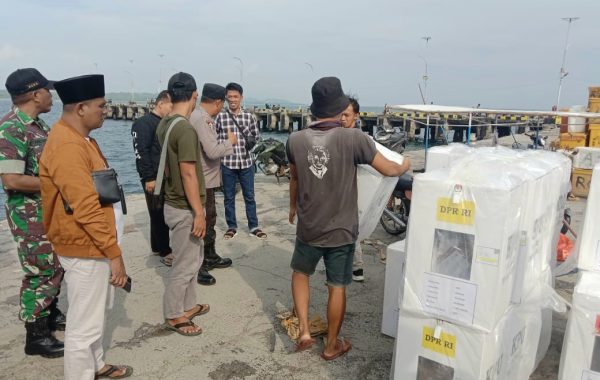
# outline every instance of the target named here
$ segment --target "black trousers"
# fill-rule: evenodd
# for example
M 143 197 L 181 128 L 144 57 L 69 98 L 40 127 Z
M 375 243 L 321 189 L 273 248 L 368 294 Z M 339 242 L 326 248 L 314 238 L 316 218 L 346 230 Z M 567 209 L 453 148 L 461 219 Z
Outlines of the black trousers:
M 150 217 L 150 238 L 151 248 L 153 252 L 157 252 L 161 256 L 165 256 L 172 252 L 170 245 L 169 234 L 169 229 L 164 220 L 163 204 L 162 197 L 155 196 L 146 192 L 145 189 L 145 183 L 142 181 L 142 187 L 144 191 L 146 202 Z
M 217 216 L 216 206 L 215 199 L 215 188 L 207 188 L 206 191 L 205 217 L 206 219 L 206 232 L 204 240 L 205 245 L 210 244 L 214 244 L 216 239 L 216 233 L 215 228 Z

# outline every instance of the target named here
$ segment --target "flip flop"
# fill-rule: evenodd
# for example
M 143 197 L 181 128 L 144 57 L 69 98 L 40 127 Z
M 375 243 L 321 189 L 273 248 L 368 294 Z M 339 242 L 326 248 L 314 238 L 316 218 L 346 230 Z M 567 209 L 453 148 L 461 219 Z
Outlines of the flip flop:
M 251 234 L 250 235 L 262 240 L 268 239 L 267 238 L 267 234 L 262 231 L 262 230 L 258 228 L 249 233 Z
M 169 267 L 171 267 L 173 263 L 173 255 L 171 254 L 169 254 L 165 256 L 160 258 L 160 262 L 166 266 Z
M 184 322 L 173 325 L 167 322 L 165 322 L 165 328 L 168 330 L 176 332 L 181 335 L 186 336 L 196 336 L 201 334 L 202 332 L 202 328 L 198 331 L 194 332 L 186 332 L 180 329 L 183 327 L 194 326 L 196 326 L 193 322 L 189 321 L 188 322 Z
M 188 318 L 191 321 L 194 317 L 202 315 L 208 313 L 210 310 L 210 306 L 207 304 L 198 304 L 195 306 L 200 306 L 199 310 L 190 315 Z
M 310 339 L 305 339 L 298 342 L 295 347 L 295 351 L 298 352 L 310 349 L 316 342 L 316 340 L 312 338 L 308 338 Z
M 228 240 L 232 239 L 237 235 L 237 231 L 234 229 L 228 229 L 224 235 L 223 238 L 224 240 Z
M 350 342 L 342 338 L 337 340 L 337 343 L 339 343 L 341 347 L 340 351 L 339 351 L 332 355 L 326 355 L 324 351 L 321 353 L 321 357 L 325 360 L 327 361 L 331 361 L 336 359 L 342 356 L 351 350 L 352 346 Z
M 133 372 L 133 368 L 129 366 L 125 365 L 114 365 L 106 364 L 110 367 L 107 370 L 101 373 L 96 373 L 95 375 L 95 379 L 107 378 L 110 379 L 120 379 L 125 378 L 131 376 Z M 110 376 L 115 372 L 121 370 L 121 369 L 125 369 L 125 373 L 121 375 L 116 375 Z

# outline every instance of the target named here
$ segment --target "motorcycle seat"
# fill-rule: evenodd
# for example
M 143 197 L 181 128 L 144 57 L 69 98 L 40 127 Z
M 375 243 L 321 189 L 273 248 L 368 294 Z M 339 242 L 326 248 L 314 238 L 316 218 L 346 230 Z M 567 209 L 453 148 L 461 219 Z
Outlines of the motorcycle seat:
M 408 190 L 412 190 L 413 178 L 412 176 L 406 173 L 399 177 L 398 176 L 398 181 L 396 185 L 395 190 L 399 190 L 403 191 Z

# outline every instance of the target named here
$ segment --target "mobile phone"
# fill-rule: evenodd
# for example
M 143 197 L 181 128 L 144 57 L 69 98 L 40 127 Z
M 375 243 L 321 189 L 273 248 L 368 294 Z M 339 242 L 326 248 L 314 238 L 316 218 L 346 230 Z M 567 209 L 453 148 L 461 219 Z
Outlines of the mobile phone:
M 131 277 L 128 276 L 125 284 L 122 289 L 129 293 L 131 292 L 132 281 Z

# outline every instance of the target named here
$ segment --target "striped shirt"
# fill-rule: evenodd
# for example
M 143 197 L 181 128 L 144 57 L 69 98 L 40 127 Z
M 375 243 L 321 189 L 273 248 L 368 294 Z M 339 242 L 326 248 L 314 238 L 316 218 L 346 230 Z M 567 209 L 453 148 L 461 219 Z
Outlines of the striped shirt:
M 257 121 L 254 115 L 242 109 L 238 115 L 229 114 L 225 109 L 216 118 L 215 122 L 218 142 L 222 143 L 227 140 L 227 132 L 228 130 L 234 133 L 238 140 L 237 144 L 232 147 L 234 151 L 232 155 L 222 157 L 221 161 L 223 165 L 230 169 L 245 169 L 252 166 L 252 158 L 245 148 L 245 142 L 243 134 L 250 135 L 255 137 L 257 142 L 260 137 L 260 132 Z M 242 135 L 233 121 L 232 117 L 235 117 L 239 125 L 244 130 Z

